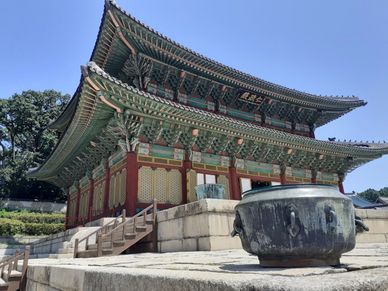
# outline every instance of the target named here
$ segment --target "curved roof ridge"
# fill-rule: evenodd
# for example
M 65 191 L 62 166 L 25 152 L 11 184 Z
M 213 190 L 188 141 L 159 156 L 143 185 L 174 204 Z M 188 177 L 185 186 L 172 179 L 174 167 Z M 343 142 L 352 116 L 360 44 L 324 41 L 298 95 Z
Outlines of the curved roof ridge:
M 291 88 L 281 85 L 270 82 L 234 68 L 221 63 L 220 62 L 205 56 L 175 41 L 161 33 L 157 31 L 153 28 L 144 23 L 129 13 L 119 6 L 115 0 L 106 0 L 106 7 L 110 5 L 114 7 L 135 22 L 151 32 L 157 35 L 163 39 L 184 50 L 215 65 L 220 67 L 223 69 L 237 74 L 248 79 L 253 82 L 257 82 L 262 85 L 267 86 L 270 88 L 274 89 L 291 94 L 299 95 L 310 98 L 318 100 L 335 101 L 349 103 L 357 103 L 350 107 L 357 107 L 362 106 L 367 104 L 367 102 L 354 95 L 350 96 L 339 96 L 319 95 L 306 92 Z
M 386 150 L 388 154 L 388 142 L 384 140 L 382 141 L 376 141 L 378 142 L 373 141 L 369 142 L 370 141 L 361 141 L 353 140 L 355 141 L 350 140 L 346 141 L 347 140 L 340 141 L 342 140 L 336 140 L 331 142 L 340 145 L 355 146 L 353 147 L 365 148 L 382 150 Z

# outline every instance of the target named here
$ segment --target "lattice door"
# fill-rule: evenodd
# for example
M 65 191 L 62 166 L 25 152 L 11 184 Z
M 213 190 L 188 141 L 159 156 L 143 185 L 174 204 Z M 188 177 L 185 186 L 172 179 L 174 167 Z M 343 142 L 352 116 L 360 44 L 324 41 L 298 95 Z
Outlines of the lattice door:
M 127 171 L 125 167 L 121 172 L 120 192 L 119 203 L 122 205 L 124 205 L 126 197 L 126 189 Z
M 153 196 L 156 198 L 159 203 L 166 203 L 168 200 L 168 187 L 167 170 L 163 168 L 158 168 L 154 170 L 153 177 L 154 175 L 153 184 Z
M 103 207 L 103 200 L 105 185 L 105 181 L 95 186 L 94 190 L 93 203 L 93 208 L 94 212 L 93 215 L 97 215 L 98 214 L 102 211 Z
M 149 203 L 153 198 L 153 188 L 152 169 L 149 167 L 142 167 L 139 169 L 138 190 L 138 202 L 145 203 Z
M 188 194 L 187 192 L 188 202 L 192 202 L 197 200 L 195 188 L 197 181 L 197 174 L 195 170 L 189 170 L 187 173 L 187 188 Z
M 114 204 L 114 198 L 115 184 L 116 176 L 114 175 L 112 175 L 110 179 L 109 190 L 109 208 L 113 208 Z
M 180 204 L 182 201 L 182 176 L 180 171 L 175 169 L 172 170 L 168 172 L 167 171 L 168 181 L 168 202 L 172 204 Z

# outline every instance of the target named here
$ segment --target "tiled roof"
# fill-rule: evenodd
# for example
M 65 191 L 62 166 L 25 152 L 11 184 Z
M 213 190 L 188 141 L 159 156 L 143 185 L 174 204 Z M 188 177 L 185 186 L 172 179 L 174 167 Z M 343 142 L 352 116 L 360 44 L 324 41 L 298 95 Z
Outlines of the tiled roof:
M 273 137 L 273 138 L 313 147 L 316 148 L 322 148 L 333 151 L 346 152 L 350 154 L 359 153 L 384 154 L 388 153 L 388 144 L 379 144 L 369 143 L 369 146 L 361 146 L 357 143 L 353 144 L 352 143 L 336 142 L 318 140 L 277 130 L 260 126 L 253 123 L 247 122 L 230 117 L 199 109 L 162 98 L 140 90 L 121 81 L 109 75 L 93 62 L 88 62 L 88 68 L 92 71 L 114 83 L 123 87 L 128 90 L 156 101 L 173 107 L 203 115 L 214 121 L 220 121 L 226 124 L 234 124 L 239 126 L 256 130 L 258 135 L 262 134 Z
M 113 7 L 115 8 L 125 15 L 132 21 L 158 37 L 162 40 L 174 46 L 182 51 L 185 58 L 193 58 L 193 63 L 197 63 L 205 61 L 207 62 L 206 67 L 207 68 L 214 73 L 221 72 L 226 75 L 240 79 L 242 81 L 255 85 L 264 89 L 269 90 L 298 99 L 306 99 L 312 102 L 321 102 L 335 104 L 348 104 L 349 108 L 353 108 L 365 105 L 367 103 L 355 96 L 326 96 L 316 95 L 289 88 L 269 82 L 233 68 L 220 63 L 214 60 L 200 54 L 178 43 L 143 23 L 134 17 L 117 5 L 116 1 L 112 0 L 106 0 L 106 8 Z

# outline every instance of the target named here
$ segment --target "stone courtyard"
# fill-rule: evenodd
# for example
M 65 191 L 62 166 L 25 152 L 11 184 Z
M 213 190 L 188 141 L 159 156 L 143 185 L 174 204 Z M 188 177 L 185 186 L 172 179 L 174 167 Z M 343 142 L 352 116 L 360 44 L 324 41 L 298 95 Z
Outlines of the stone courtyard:
M 358 244 L 354 250 L 343 255 L 341 259 L 341 267 L 278 268 L 261 268 L 258 259 L 242 250 L 205 251 L 166 253 L 148 253 L 84 259 L 33 259 L 29 263 L 27 290 L 125 290 L 219 290 L 353 290 L 388 290 L 388 243 L 378 243 L 370 244 Z

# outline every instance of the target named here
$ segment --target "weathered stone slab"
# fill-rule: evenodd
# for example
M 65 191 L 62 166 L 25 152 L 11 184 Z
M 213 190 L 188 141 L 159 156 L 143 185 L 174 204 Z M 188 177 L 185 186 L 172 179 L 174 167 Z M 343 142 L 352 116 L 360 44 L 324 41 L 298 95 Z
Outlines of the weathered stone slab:
M 355 250 L 344 255 L 341 259 L 342 266 L 336 268 L 332 267 L 302 268 L 261 268 L 256 257 L 252 256 L 241 250 L 231 250 L 204 252 L 189 252 L 156 254 L 150 253 L 84 259 L 30 260 L 28 275 L 29 286 L 38 286 L 34 290 L 155 290 L 159 291 L 168 290 L 283 290 L 388 290 L 388 244 L 359 244 Z

